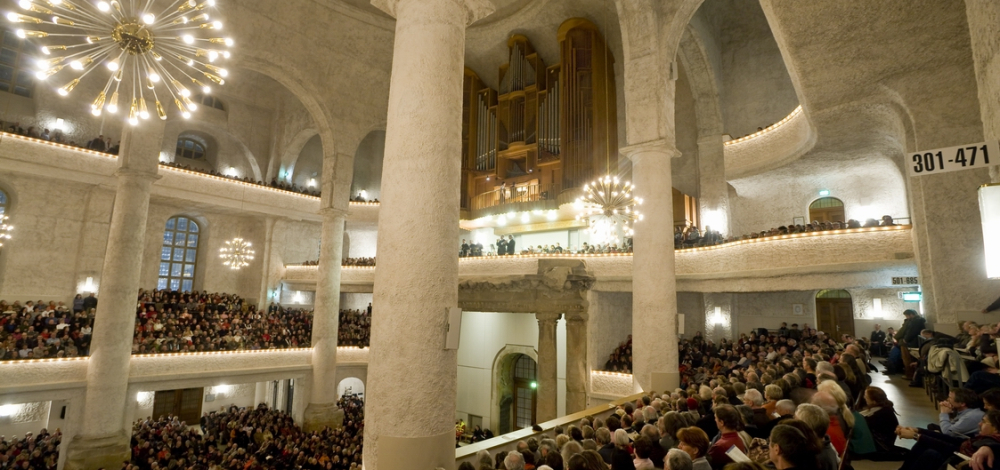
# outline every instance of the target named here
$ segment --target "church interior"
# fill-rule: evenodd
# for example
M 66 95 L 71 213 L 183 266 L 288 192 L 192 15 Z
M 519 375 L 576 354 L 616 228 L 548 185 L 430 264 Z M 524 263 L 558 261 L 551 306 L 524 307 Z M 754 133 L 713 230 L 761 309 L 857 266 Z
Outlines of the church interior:
M 1000 325 L 1000 5 L 988 0 L 813 2 L 784 0 L 6 0 L 0 52 L 0 469 L 608 470 L 651 468 L 735 470 L 766 468 L 944 469 L 955 452 L 973 469 L 992 468 L 1000 437 L 1000 374 L 995 341 Z

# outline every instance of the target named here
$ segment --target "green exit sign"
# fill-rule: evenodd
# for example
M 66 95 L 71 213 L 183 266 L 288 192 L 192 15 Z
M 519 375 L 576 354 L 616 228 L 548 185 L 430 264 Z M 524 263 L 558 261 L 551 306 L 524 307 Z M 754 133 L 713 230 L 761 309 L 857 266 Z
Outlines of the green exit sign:
M 903 292 L 901 295 L 903 302 L 920 302 L 922 299 L 922 292 Z

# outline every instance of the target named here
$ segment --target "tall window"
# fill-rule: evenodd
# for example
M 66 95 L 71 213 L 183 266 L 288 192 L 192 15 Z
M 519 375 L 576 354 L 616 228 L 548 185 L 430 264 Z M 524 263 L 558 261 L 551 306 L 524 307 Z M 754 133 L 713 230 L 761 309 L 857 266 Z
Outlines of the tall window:
M 176 157 L 181 157 L 191 159 L 196 159 L 200 160 L 205 158 L 205 147 L 197 141 L 193 139 L 185 137 L 180 137 L 177 142 L 176 153 L 175 152 Z
M 193 101 L 200 103 L 204 106 L 222 110 L 224 111 L 225 109 L 221 101 L 217 98 L 211 95 L 198 94 L 193 97 Z
M 8 197 L 7 197 L 6 193 L 0 190 L 0 216 L 5 215 L 8 207 L 9 201 Z
M 32 60 L 29 56 L 33 54 L 35 50 L 34 46 L 19 37 L 13 32 L 9 30 L 3 30 L 2 48 L 0 46 L 0 90 L 9 92 L 26 97 L 31 97 L 34 84 L 34 71 L 30 68 Z
M 515 364 L 514 371 L 514 385 L 515 429 L 522 429 L 528 427 L 535 423 L 535 394 L 537 385 L 536 378 L 536 363 L 532 358 L 526 355 L 521 355 Z
M 181 216 L 177 216 L 168 220 L 165 227 L 157 288 L 184 291 L 192 291 L 196 269 L 197 251 L 200 234 L 199 226 L 194 220 Z

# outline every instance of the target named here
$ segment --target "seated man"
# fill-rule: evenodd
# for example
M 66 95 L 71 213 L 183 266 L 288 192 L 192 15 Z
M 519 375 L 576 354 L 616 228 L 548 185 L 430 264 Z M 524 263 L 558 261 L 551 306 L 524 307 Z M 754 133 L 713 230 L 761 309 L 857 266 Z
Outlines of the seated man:
M 914 439 L 917 434 L 932 434 L 940 439 L 960 442 L 975 435 L 985 412 L 978 408 L 979 400 L 975 392 L 967 389 L 955 389 L 949 393 L 948 399 L 939 403 L 940 415 L 940 424 L 929 424 L 927 429 L 900 427 L 897 433 L 900 437 Z

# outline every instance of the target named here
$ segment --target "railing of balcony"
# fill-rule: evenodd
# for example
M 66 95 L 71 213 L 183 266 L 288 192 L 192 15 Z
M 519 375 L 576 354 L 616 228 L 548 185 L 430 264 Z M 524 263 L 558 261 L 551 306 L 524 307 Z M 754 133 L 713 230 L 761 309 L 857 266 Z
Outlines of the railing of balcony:
M 512 186 L 491 191 L 474 196 L 471 201 L 470 205 L 471 210 L 476 211 L 509 204 L 555 200 L 561 190 L 561 184 L 549 183 L 542 184 L 529 184 Z

